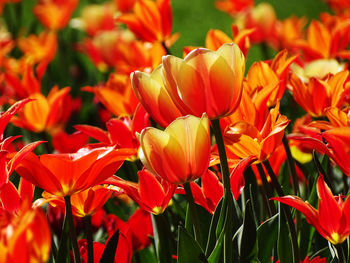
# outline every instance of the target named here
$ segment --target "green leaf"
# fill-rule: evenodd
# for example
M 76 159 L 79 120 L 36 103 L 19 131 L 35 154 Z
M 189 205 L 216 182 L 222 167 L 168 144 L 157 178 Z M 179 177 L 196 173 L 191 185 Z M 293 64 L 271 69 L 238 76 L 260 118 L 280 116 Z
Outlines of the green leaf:
M 300 224 L 299 238 L 300 242 L 299 250 L 300 256 L 301 258 L 305 258 L 308 254 L 309 251 L 312 251 L 311 247 L 313 242 L 314 232 L 315 234 L 315 229 L 303 218 L 302 217 Z
M 208 256 L 213 250 L 216 246 L 215 244 L 217 239 L 216 238 L 217 236 L 215 231 L 220 230 L 222 233 L 223 225 L 222 223 L 220 226 L 218 224 L 222 206 L 223 202 L 223 198 L 221 198 L 214 212 L 214 214 L 211 221 L 209 231 L 205 254 Z M 220 233 L 219 236 L 220 238 Z
M 278 257 L 280 261 L 280 263 L 292 263 L 293 261 L 292 247 L 291 240 L 289 233 L 289 229 L 287 225 L 287 222 L 286 217 L 282 209 L 282 204 L 279 203 L 278 206 L 279 213 L 278 222 L 278 236 L 277 249 Z
M 158 260 L 158 262 L 162 263 L 166 263 L 171 262 L 171 256 L 172 254 L 171 249 L 171 240 L 168 235 L 167 236 L 169 230 L 167 229 L 168 227 L 166 224 L 165 219 L 163 214 L 159 215 L 155 215 L 151 215 L 152 220 L 154 239 L 155 246 Z
M 58 250 L 57 252 L 57 256 L 55 260 L 56 263 L 63 263 L 70 262 L 70 257 L 69 253 L 71 244 L 69 233 L 68 220 L 65 219 L 64 222 L 62 230 L 61 237 L 59 244 Z
M 185 227 L 186 231 L 192 235 L 193 236 L 194 236 L 194 232 L 192 219 L 190 210 L 188 202 L 186 208 Z
M 187 263 L 204 262 L 208 262 L 205 256 L 203 251 L 197 241 L 195 241 L 192 237 L 183 227 L 179 226 L 178 247 L 178 263 Z
M 223 249 L 224 232 L 224 228 L 223 228 L 221 233 L 218 238 L 214 248 L 208 259 L 208 262 L 211 263 L 216 263 L 220 262 L 222 249 Z
M 257 256 L 257 249 L 258 251 L 257 242 L 257 233 L 255 223 L 251 201 L 248 199 L 246 206 L 244 217 L 242 232 L 242 233 L 238 241 L 240 260 L 242 262 L 252 262 Z
M 257 230 L 258 248 L 258 257 L 261 262 L 268 262 L 271 258 L 274 247 L 277 240 L 278 234 L 278 214 L 277 214 L 267 220 L 260 225 Z
M 118 244 L 119 238 L 119 228 L 111 237 L 107 243 L 104 250 L 99 262 L 100 263 L 114 263 L 115 256 Z

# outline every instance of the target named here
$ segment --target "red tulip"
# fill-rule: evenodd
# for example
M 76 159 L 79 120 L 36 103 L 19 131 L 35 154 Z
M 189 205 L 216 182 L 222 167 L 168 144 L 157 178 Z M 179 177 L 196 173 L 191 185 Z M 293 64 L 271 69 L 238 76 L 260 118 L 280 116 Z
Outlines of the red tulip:
M 349 196 L 343 201 L 341 196 L 334 196 L 329 188 L 325 183 L 322 175 L 320 175 L 317 181 L 317 193 L 319 198 L 318 211 L 307 202 L 303 202 L 301 198 L 294 196 L 275 197 L 270 199 L 272 199 L 293 207 L 305 215 L 307 222 L 315 227 L 318 232 L 327 240 L 334 244 L 342 243 L 350 234 L 350 200 Z

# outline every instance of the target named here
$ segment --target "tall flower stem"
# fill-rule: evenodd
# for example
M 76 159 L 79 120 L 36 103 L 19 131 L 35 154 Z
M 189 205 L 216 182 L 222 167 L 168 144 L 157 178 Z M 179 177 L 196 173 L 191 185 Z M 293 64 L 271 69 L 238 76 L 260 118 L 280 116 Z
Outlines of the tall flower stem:
M 282 208 L 283 209 L 287 219 L 287 221 L 291 236 L 293 249 L 293 257 L 294 263 L 299 263 L 299 252 L 297 235 L 296 230 L 291 213 L 289 206 L 283 205 Z M 276 176 L 268 160 L 265 160 L 263 163 L 271 179 L 273 185 L 278 195 L 279 196 L 281 197 L 286 196 L 285 195 L 281 186 L 278 181 Z
M 267 180 L 265 172 L 260 162 L 257 166 L 262 183 L 263 189 L 267 202 L 268 213 L 269 217 L 271 217 L 275 214 L 277 213 L 277 212 L 273 203 L 273 202 L 269 199 L 273 197 L 271 189 L 269 184 Z
M 189 207 L 191 215 L 194 231 L 195 236 L 195 240 L 202 246 L 203 246 L 203 241 L 199 223 L 198 217 L 194 201 L 192 193 L 190 186 L 190 183 L 186 183 L 184 184 L 183 184 L 186 195 L 187 200 L 189 204 Z
M 94 262 L 93 249 L 93 237 L 91 220 L 91 216 L 87 216 L 83 218 L 85 227 L 85 230 L 87 238 L 87 255 L 88 263 L 92 263 Z
M 293 158 L 291 152 L 288 141 L 285 135 L 285 133 L 282 139 L 282 142 L 286 153 L 288 165 L 291 173 L 293 185 L 295 195 L 299 195 L 299 188 L 297 175 L 295 167 L 295 163 Z
M 212 119 L 211 122 L 219 154 L 220 158 L 221 174 L 222 174 L 224 190 L 224 199 L 226 200 L 227 208 L 226 220 L 227 224 L 225 224 L 224 247 L 224 263 L 232 262 L 232 243 L 233 229 L 232 225 L 233 211 L 233 199 L 230 182 L 230 176 L 227 159 L 226 152 L 220 126 L 219 119 Z
M 65 196 L 64 198 L 65 202 L 66 212 L 66 220 L 68 220 L 69 231 L 72 244 L 74 257 L 74 262 L 76 263 L 81 263 L 79 250 L 77 239 L 76 231 L 74 225 L 72 212 L 71 201 L 71 197 L 69 196 Z

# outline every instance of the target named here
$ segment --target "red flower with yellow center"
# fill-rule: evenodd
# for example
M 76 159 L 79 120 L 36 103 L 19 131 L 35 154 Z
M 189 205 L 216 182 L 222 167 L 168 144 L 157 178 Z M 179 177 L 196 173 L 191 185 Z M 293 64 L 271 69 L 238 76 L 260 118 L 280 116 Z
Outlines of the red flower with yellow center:
M 76 153 L 70 154 L 44 154 L 39 157 L 34 154 L 28 154 L 16 168 L 18 174 L 35 185 L 52 194 L 58 196 L 69 196 L 82 191 L 100 183 L 107 178 L 115 173 L 123 163 L 123 161 L 135 153 L 135 150 L 125 149 L 114 149 L 114 147 L 102 147 L 90 150 L 82 149 Z
M 319 198 L 318 211 L 307 202 L 302 201 L 299 197 L 293 196 L 275 197 L 270 199 L 278 201 L 293 207 L 305 215 L 307 222 L 315 227 L 318 232 L 327 240 L 334 244 L 338 244 L 344 242 L 346 238 L 350 235 L 350 200 L 347 196 L 344 202 L 340 196 L 334 196 L 329 188 L 325 183 L 322 175 L 320 175 L 317 181 L 317 193 Z

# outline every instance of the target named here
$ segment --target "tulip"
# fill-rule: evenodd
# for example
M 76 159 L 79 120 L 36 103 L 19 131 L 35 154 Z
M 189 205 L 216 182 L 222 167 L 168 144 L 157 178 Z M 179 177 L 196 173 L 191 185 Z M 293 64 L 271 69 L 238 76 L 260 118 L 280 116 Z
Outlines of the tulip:
M 98 210 L 102 208 L 103 206 L 111 196 L 113 192 L 112 190 L 102 186 L 97 185 L 78 193 L 71 196 L 72 212 L 74 216 L 81 217 L 91 216 L 95 214 Z M 47 192 L 42 193 L 43 198 L 35 200 L 34 206 L 41 206 L 45 203 L 49 202 L 53 207 L 60 207 L 63 211 L 65 207 L 65 202 L 63 197 L 53 195 Z
M 37 4 L 34 6 L 33 11 L 35 15 L 38 19 L 45 27 L 49 29 L 56 30 L 63 29 L 67 24 L 72 14 L 79 2 L 78 0 L 39 0 Z
M 176 186 L 161 178 L 155 175 L 146 169 L 142 169 L 144 170 L 138 172 L 139 181 L 138 184 L 133 182 L 127 181 L 115 176 L 110 177 L 106 179 L 103 183 L 114 185 L 124 190 L 127 195 L 140 205 L 140 207 L 146 211 L 156 215 L 163 213 L 167 207 L 176 190 Z
M 341 106 L 344 90 L 344 83 L 345 83 L 350 72 L 346 71 L 342 71 L 334 75 L 331 75 L 323 80 L 318 79 L 314 77 L 309 79 L 311 80 L 307 83 L 303 83 L 301 79 L 294 74 L 291 75 L 290 81 L 293 91 L 293 96 L 295 100 L 306 112 L 314 117 L 319 117 L 324 115 L 324 110 L 330 106 L 337 107 Z M 314 96 L 315 93 L 318 96 Z
M 258 92 L 262 93 L 266 93 L 265 89 L 266 90 L 271 90 L 269 95 L 268 106 L 275 105 L 282 97 L 284 93 L 286 86 L 287 75 L 289 67 L 297 58 L 297 55 L 291 57 L 287 59 L 288 50 L 284 50 L 279 52 L 272 61 L 270 65 L 263 61 L 253 63 L 249 70 L 245 84 L 244 88 L 252 98 Z
M 59 90 L 56 85 L 50 92 L 46 98 L 41 92 L 32 94 L 29 98 L 35 101 L 24 106 L 22 110 L 18 112 L 18 116 L 13 117 L 11 121 L 14 125 L 23 128 L 27 129 L 34 132 L 41 132 L 46 131 L 53 134 L 59 130 L 65 125 L 73 111 L 77 109 L 72 98 L 69 93 L 70 89 L 69 87 L 64 88 Z
M 195 180 L 205 173 L 209 166 L 210 152 L 211 145 L 210 140 L 209 122 L 207 117 L 204 113 L 201 119 L 193 116 L 187 116 L 178 118 L 173 122 L 163 131 L 150 127 L 143 130 L 139 136 L 139 140 L 141 145 L 140 159 L 148 169 L 173 184 L 183 184 L 187 182 Z
M 277 104 L 275 108 L 272 109 L 265 122 L 264 126 L 259 131 L 253 124 L 243 121 L 236 122 L 226 128 L 224 138 L 226 142 L 227 149 L 231 151 L 242 159 L 250 156 L 254 156 L 257 158 L 257 162 L 263 161 L 269 158 L 274 151 L 281 143 L 285 128 L 286 128 L 289 122 L 286 116 L 281 115 L 279 112 L 279 104 Z
M 230 44 L 225 44 L 216 51 L 200 48 L 192 51 L 183 59 L 178 58 L 170 55 L 163 57 L 163 67 L 166 86 L 167 90 L 175 104 L 183 114 L 191 114 L 200 117 L 205 111 L 210 119 L 217 119 L 231 114 L 238 106 L 240 102 L 242 91 L 242 84 L 245 66 L 245 59 L 243 54 L 236 44 Z
M 287 196 L 270 198 L 272 199 L 293 207 L 305 215 L 307 222 L 315 227 L 316 229 L 322 236 L 333 244 L 339 244 L 345 241 L 350 234 L 350 223 L 349 219 L 350 213 L 350 200 L 348 195 L 344 202 L 340 196 L 333 196 L 333 195 L 330 189 L 325 183 L 322 175 L 320 175 L 317 181 L 317 192 L 319 199 L 318 210 L 311 206 L 307 201 L 303 203 L 302 199 L 296 196 Z
M 33 34 L 25 38 L 23 37 L 18 39 L 18 46 L 20 50 L 24 53 L 26 60 L 33 64 L 45 61 L 51 61 L 55 57 L 58 44 L 57 41 L 57 37 L 56 33 L 44 31 L 38 35 Z
M 0 261 L 1 263 L 20 262 L 36 262 L 40 263 L 47 262 L 49 259 L 51 244 L 51 235 L 48 223 L 44 213 L 39 209 L 29 209 L 28 204 L 22 206 L 20 211 L 17 211 L 17 214 L 11 214 L 4 209 L 0 207 L 0 216 L 1 220 L 0 229 L 0 248 L 1 254 Z
M 145 41 L 150 42 L 154 42 L 158 41 L 160 42 L 171 41 L 168 45 L 175 40 L 171 40 L 172 18 L 172 12 L 170 2 L 170 0 L 159 0 L 155 1 L 151 0 L 140 0 L 135 2 L 133 9 L 133 13 L 127 13 L 123 14 L 117 18 L 117 22 L 123 23 L 127 25 L 130 30 L 139 38 Z
M 167 126 L 178 117 L 183 116 L 179 110 L 175 105 L 172 100 L 164 85 L 161 72 L 162 70 L 162 66 L 158 66 L 152 73 L 151 75 L 139 71 L 135 71 L 131 76 L 132 86 L 135 94 L 138 99 L 147 111 L 155 121 L 163 127 Z
M 313 20 L 310 24 L 307 29 L 306 35 L 306 39 L 298 39 L 294 41 L 294 46 L 302 50 L 307 60 L 312 60 L 324 58 L 328 59 L 331 58 L 341 58 L 346 59 L 350 57 L 350 52 L 346 49 L 350 42 L 348 35 L 350 31 L 350 25 L 347 19 L 343 19 L 340 17 L 332 19 L 331 17 L 332 23 L 327 23 L 326 19 L 322 19 L 326 21 L 321 21 Z
M 98 184 L 115 173 L 122 164 L 124 160 L 134 154 L 134 151 L 129 149 L 115 149 L 112 147 L 102 147 L 90 150 L 82 149 L 76 153 L 70 154 L 44 154 L 39 157 L 32 153 L 28 154 L 17 167 L 16 170 L 19 175 L 51 194 L 58 196 L 69 196 L 89 188 L 90 187 Z

